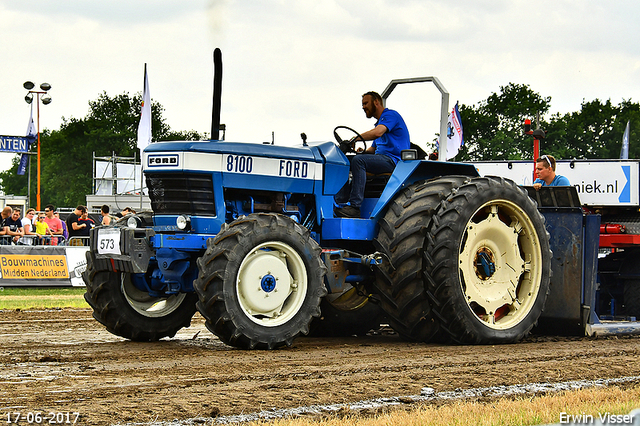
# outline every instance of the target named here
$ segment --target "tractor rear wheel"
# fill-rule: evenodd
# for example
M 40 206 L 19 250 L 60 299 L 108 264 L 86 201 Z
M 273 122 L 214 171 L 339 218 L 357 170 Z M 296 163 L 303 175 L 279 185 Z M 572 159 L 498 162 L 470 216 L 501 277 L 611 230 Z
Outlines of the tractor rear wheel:
M 199 297 L 197 308 L 206 320 L 206 327 L 226 344 L 245 349 L 272 349 L 285 345 L 290 346 L 295 338 L 301 334 L 308 334 L 311 318 L 320 316 L 320 300 L 327 292 L 323 280 L 326 269 L 320 258 L 321 249 L 311 237 L 309 231 L 288 217 L 282 215 L 261 213 L 239 218 L 224 228 L 212 239 L 208 240 L 206 253 L 198 259 L 199 275 L 193 284 Z
M 471 177 L 463 176 L 447 176 L 432 180 L 419 182 L 411 185 L 395 197 L 380 222 L 380 230 L 375 241 L 377 249 L 386 254 L 390 262 L 384 262 L 378 270 L 376 288 L 381 297 L 380 304 L 395 331 L 405 338 L 418 341 L 443 340 L 438 336 L 439 326 L 433 315 L 427 295 L 424 272 L 426 267 L 424 252 L 433 215 L 445 197 L 458 187 L 469 181 Z
M 551 253 L 543 216 L 539 213 L 535 204 L 525 191 L 510 180 L 497 177 L 482 177 L 473 179 L 448 196 L 434 215 L 426 250 L 428 260 L 426 271 L 428 294 L 432 303 L 433 312 L 442 328 L 458 343 L 473 344 L 511 343 L 521 340 L 535 325 L 543 309 L 549 289 Z
M 139 290 L 133 283 L 132 274 L 125 273 L 96 270 L 94 266 L 94 256 L 91 252 L 87 252 L 87 268 L 83 274 L 86 287 L 85 300 L 93 309 L 93 317 L 101 323 L 113 334 L 135 341 L 155 341 L 165 337 L 173 337 L 180 328 L 189 327 L 192 318 L 196 311 L 196 305 L 197 298 L 195 293 L 180 293 L 163 297 L 155 297 L 150 295 L 145 291 Z

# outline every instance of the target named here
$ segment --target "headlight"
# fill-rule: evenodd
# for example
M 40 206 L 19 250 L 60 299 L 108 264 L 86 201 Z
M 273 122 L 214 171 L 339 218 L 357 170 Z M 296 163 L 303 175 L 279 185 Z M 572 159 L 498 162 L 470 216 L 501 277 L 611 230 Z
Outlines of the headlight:
M 141 221 L 135 216 L 131 216 L 127 221 L 127 226 L 130 228 L 135 229 L 141 226 Z
M 417 150 L 413 149 L 407 149 L 401 151 L 401 160 L 406 161 L 412 160 L 416 160 L 417 158 Z
M 190 217 L 185 215 L 181 215 L 177 217 L 176 222 L 177 228 L 184 231 L 188 231 L 190 229 L 191 225 L 190 221 Z

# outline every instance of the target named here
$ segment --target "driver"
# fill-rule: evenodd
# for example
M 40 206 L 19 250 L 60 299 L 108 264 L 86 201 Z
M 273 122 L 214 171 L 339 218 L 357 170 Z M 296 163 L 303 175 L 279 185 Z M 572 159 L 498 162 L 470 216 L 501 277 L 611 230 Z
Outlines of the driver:
M 366 172 L 375 174 L 392 173 L 400 157 L 401 150 L 410 149 L 410 138 L 406 124 L 398 112 L 383 107 L 382 98 L 378 93 L 371 91 L 362 95 L 362 106 L 367 118 L 375 117 L 377 121 L 374 128 L 361 134 L 362 139 L 366 141 L 373 140 L 373 144 L 360 154 L 351 158 L 351 171 L 352 179 L 335 195 L 335 202 L 341 206 L 335 208 L 334 213 L 338 217 L 360 218 L 360 207 L 363 201 L 366 178 Z M 355 137 L 350 141 L 354 143 L 360 137 Z

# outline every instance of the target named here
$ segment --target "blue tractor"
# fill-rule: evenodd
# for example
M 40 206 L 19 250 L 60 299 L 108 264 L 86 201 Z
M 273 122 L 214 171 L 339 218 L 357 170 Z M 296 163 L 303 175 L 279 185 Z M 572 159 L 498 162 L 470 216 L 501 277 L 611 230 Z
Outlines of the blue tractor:
M 480 177 L 473 165 L 424 160 L 422 149 L 407 150 L 391 176 L 372 176 L 368 183 L 360 218 L 338 218 L 333 215 L 334 196 L 349 179 L 349 157 L 355 154 L 353 144 L 335 134 L 336 142 L 307 143 L 305 136 L 298 146 L 280 146 L 219 140 L 221 69 L 221 54 L 216 49 L 212 141 L 153 143 L 144 150 L 143 165 L 153 212 L 125 217 L 113 226 L 94 228 L 84 278 L 87 288 L 85 298 L 92 308 L 94 317 L 113 333 L 135 341 L 151 341 L 171 336 L 188 325 L 197 310 L 205 318 L 207 328 L 227 344 L 241 348 L 271 349 L 291 344 L 296 337 L 313 332 L 332 335 L 362 333 L 381 322 L 381 315 L 404 338 L 423 342 L 449 340 L 474 344 L 517 342 L 531 331 L 541 314 L 550 288 L 551 254 L 545 220 L 525 190 L 506 178 Z

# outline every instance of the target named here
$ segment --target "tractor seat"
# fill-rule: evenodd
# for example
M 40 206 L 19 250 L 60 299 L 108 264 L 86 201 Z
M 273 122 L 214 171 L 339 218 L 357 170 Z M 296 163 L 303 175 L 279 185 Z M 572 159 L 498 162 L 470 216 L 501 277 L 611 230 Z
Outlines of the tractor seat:
M 365 185 L 364 198 L 379 198 L 383 191 L 392 173 L 388 173 L 374 174 L 367 172 L 366 175 L 366 181 Z
M 366 181 L 365 185 L 364 198 L 379 198 L 381 195 L 392 173 L 387 173 L 375 174 L 367 172 L 366 175 Z M 426 152 L 419 146 L 414 143 L 410 143 L 410 149 L 413 149 L 417 151 L 417 158 L 420 160 L 424 160 L 427 156 Z

